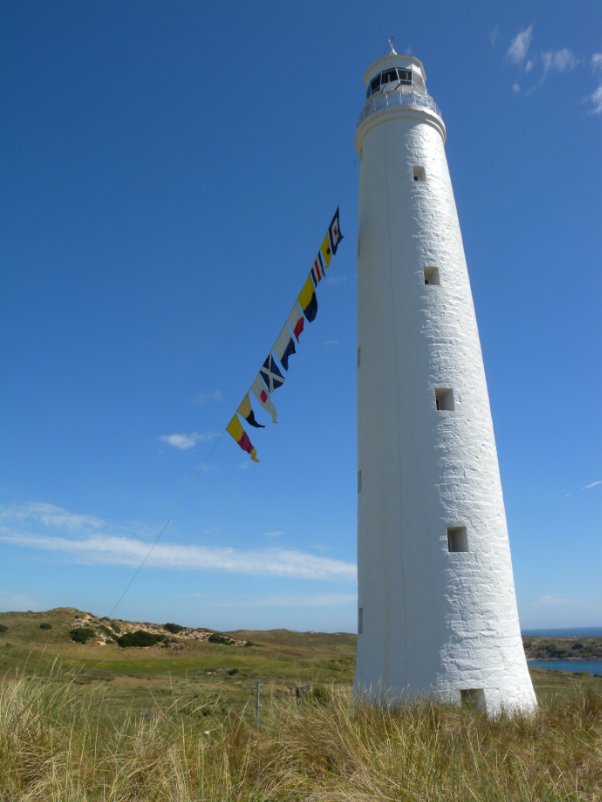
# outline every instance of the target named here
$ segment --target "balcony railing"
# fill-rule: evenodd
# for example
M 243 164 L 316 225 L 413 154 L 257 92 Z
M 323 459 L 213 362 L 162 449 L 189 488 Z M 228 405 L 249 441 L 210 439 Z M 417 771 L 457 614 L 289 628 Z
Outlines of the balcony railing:
M 428 95 L 397 90 L 388 92 L 375 94 L 367 99 L 363 110 L 358 119 L 358 126 L 369 116 L 376 112 L 386 108 L 402 106 L 411 106 L 430 109 L 441 117 L 441 113 L 435 101 Z

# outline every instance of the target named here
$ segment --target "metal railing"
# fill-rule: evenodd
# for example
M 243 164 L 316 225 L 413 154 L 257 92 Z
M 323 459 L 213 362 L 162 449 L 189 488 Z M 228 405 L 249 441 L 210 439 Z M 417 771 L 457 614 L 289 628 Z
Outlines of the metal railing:
M 442 117 L 440 110 L 434 100 L 428 95 L 413 92 L 393 91 L 376 94 L 367 99 L 363 110 L 358 119 L 358 127 L 369 115 L 386 108 L 402 106 L 411 106 L 430 109 Z

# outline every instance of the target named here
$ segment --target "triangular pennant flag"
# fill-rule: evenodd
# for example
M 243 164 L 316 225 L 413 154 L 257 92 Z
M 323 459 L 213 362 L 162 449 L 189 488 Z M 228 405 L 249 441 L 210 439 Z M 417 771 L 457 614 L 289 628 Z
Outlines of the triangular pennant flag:
M 256 451 L 238 418 L 235 414 L 226 428 L 226 430 L 243 450 L 248 453 L 253 461 L 259 462 Z
M 324 238 L 322 243 L 320 247 L 320 252 L 325 267 L 328 268 L 332 257 L 332 251 L 329 234 L 327 233 Z
M 258 375 L 254 381 L 251 389 L 265 410 L 270 414 L 273 423 L 277 423 L 277 410 L 272 402 L 264 384 L 259 375 Z
M 332 253 L 334 255 L 337 251 L 338 245 L 343 238 L 343 236 L 340 230 L 339 221 L 339 208 L 337 208 L 330 225 L 328 231 Z
M 304 329 L 304 317 L 297 303 L 295 303 L 288 317 L 287 322 L 291 329 L 297 341 L 299 341 L 300 336 Z
M 312 279 L 314 285 L 316 288 L 318 284 L 325 275 L 324 267 L 321 254 L 318 254 L 314 262 L 310 271 L 310 275 Z
M 255 415 L 250 402 L 249 394 L 247 393 L 238 408 L 237 413 L 243 417 L 249 424 L 257 428 L 265 428 L 265 426 L 257 422 Z
M 288 363 L 289 357 L 296 353 L 295 343 L 287 325 L 285 325 L 276 341 L 273 348 L 273 352 L 279 360 L 284 368 L 288 371 Z
M 272 354 L 270 353 L 264 362 L 259 372 L 267 387 L 270 395 L 277 389 L 283 385 L 285 381 L 285 378 L 279 369 Z
M 302 309 L 305 316 L 309 322 L 313 321 L 317 315 L 318 305 L 311 276 L 308 277 L 297 299 Z

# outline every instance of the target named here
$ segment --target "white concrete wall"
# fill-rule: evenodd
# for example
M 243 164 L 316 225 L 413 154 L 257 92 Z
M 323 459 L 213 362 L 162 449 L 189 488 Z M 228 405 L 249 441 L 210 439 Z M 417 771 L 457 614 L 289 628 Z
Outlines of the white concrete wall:
M 358 549 L 359 607 L 363 608 L 363 631 L 358 637 L 356 690 L 392 700 L 426 697 L 459 701 L 461 689 L 483 688 L 486 710 L 533 708 L 535 699 L 522 647 L 497 455 L 477 326 L 456 208 L 444 149 L 442 121 L 431 111 L 399 106 L 376 112 L 361 124 L 356 142 L 361 153 L 358 279 L 359 303 L 358 328 L 358 464 L 362 477 L 358 501 Z M 447 527 L 466 526 L 469 552 L 448 552 Z M 435 387 L 453 387 L 455 410 L 436 411 Z M 438 267 L 441 285 L 424 285 L 423 267 Z M 425 167 L 426 182 L 415 182 L 412 177 L 413 164 Z

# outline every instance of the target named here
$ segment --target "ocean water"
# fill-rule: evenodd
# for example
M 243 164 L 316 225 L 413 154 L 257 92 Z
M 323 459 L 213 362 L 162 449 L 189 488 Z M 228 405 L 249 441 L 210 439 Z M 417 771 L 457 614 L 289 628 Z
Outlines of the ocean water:
M 579 672 L 602 675 L 602 660 L 589 660 L 577 661 L 555 660 L 529 660 L 528 663 L 530 667 L 542 668 L 552 670 L 556 670 L 574 673 Z M 526 630 L 521 631 L 523 636 L 535 636 L 555 638 L 572 637 L 602 637 L 602 627 L 591 627 L 587 628 L 569 628 Z
M 539 668 L 569 672 L 573 673 L 580 672 L 602 675 L 602 660 L 580 661 L 546 660 L 528 660 L 528 666 L 534 668 Z
M 527 629 L 522 631 L 522 635 L 527 636 L 558 637 L 602 637 L 602 627 L 591 627 L 587 628 L 569 628 L 547 629 Z

